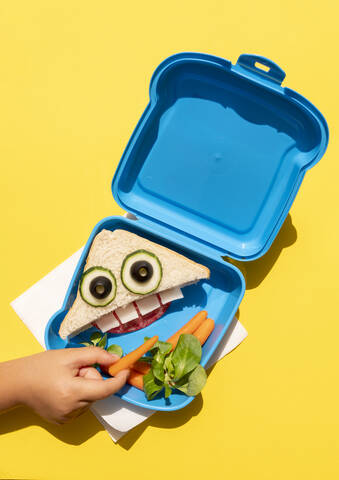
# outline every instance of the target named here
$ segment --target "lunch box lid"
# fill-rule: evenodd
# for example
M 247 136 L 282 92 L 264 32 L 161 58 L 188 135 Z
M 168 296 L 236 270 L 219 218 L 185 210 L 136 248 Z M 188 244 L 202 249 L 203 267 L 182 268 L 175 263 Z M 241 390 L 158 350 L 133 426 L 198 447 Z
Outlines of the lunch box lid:
M 122 156 L 112 182 L 113 195 L 118 204 L 144 221 L 159 224 L 188 236 L 213 248 L 220 254 L 243 260 L 255 259 L 266 253 L 285 219 L 307 170 L 317 163 L 324 154 L 328 141 L 328 129 L 324 117 L 309 101 L 291 89 L 280 86 L 286 75 L 279 66 L 266 58 L 254 55 L 241 55 L 236 64 L 219 57 L 196 53 L 181 53 L 169 57 L 160 64 L 153 74 L 150 85 L 150 101 L 138 123 Z

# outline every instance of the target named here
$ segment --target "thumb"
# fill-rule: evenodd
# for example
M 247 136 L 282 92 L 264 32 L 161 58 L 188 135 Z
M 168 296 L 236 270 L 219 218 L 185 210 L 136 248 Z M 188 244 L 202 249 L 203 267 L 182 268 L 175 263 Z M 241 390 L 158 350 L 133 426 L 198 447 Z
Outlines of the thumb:
M 78 377 L 79 381 L 79 386 L 80 394 L 83 400 L 93 402 L 107 397 L 119 391 L 125 384 L 131 371 L 127 370 L 123 370 L 114 377 L 110 378 L 106 380 L 83 378 Z

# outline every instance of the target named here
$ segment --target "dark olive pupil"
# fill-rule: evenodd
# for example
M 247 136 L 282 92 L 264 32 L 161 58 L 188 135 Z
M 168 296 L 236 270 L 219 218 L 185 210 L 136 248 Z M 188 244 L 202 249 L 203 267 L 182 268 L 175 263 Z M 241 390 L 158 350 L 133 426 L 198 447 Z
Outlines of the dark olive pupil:
M 102 299 L 108 296 L 112 289 L 112 284 L 111 280 L 104 276 L 98 276 L 93 279 L 90 283 L 89 289 L 91 294 L 96 298 L 98 299 Z
M 149 262 L 145 261 L 136 261 L 131 267 L 131 275 L 133 279 L 139 282 L 145 282 L 151 279 L 153 274 L 153 268 L 152 266 Z

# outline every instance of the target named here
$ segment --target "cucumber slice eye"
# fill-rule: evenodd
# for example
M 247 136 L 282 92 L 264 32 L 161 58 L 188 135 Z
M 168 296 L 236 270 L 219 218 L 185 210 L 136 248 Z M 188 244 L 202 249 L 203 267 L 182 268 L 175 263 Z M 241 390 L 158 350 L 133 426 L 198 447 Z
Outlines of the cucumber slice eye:
M 94 307 L 102 307 L 107 305 L 113 301 L 116 295 L 116 280 L 113 273 L 109 270 L 102 267 L 97 266 L 91 268 L 84 272 L 81 278 L 79 291 L 82 298 L 85 302 Z
M 124 286 L 133 293 L 143 295 L 150 294 L 158 288 L 162 278 L 162 267 L 160 261 L 156 255 L 151 252 L 144 250 L 138 250 L 126 256 L 123 262 L 121 270 L 121 279 Z

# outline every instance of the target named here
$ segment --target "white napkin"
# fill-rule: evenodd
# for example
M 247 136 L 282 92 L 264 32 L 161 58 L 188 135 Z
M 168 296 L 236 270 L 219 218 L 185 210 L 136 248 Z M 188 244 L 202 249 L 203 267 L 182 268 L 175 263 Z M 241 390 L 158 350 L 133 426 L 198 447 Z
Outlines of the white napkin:
M 45 348 L 44 333 L 46 325 L 52 315 L 61 308 L 70 281 L 83 249 L 80 249 L 12 302 L 11 305 L 21 319 L 35 336 L 41 345 Z M 152 415 L 154 411 L 141 408 L 128 403 L 115 396 L 111 396 L 106 399 L 94 403 L 91 408 L 92 411 L 107 431 L 114 442 L 118 441 L 126 432 L 138 425 Z M 248 335 L 245 329 L 235 317 L 227 333 L 209 362 L 210 366 L 234 349 Z

